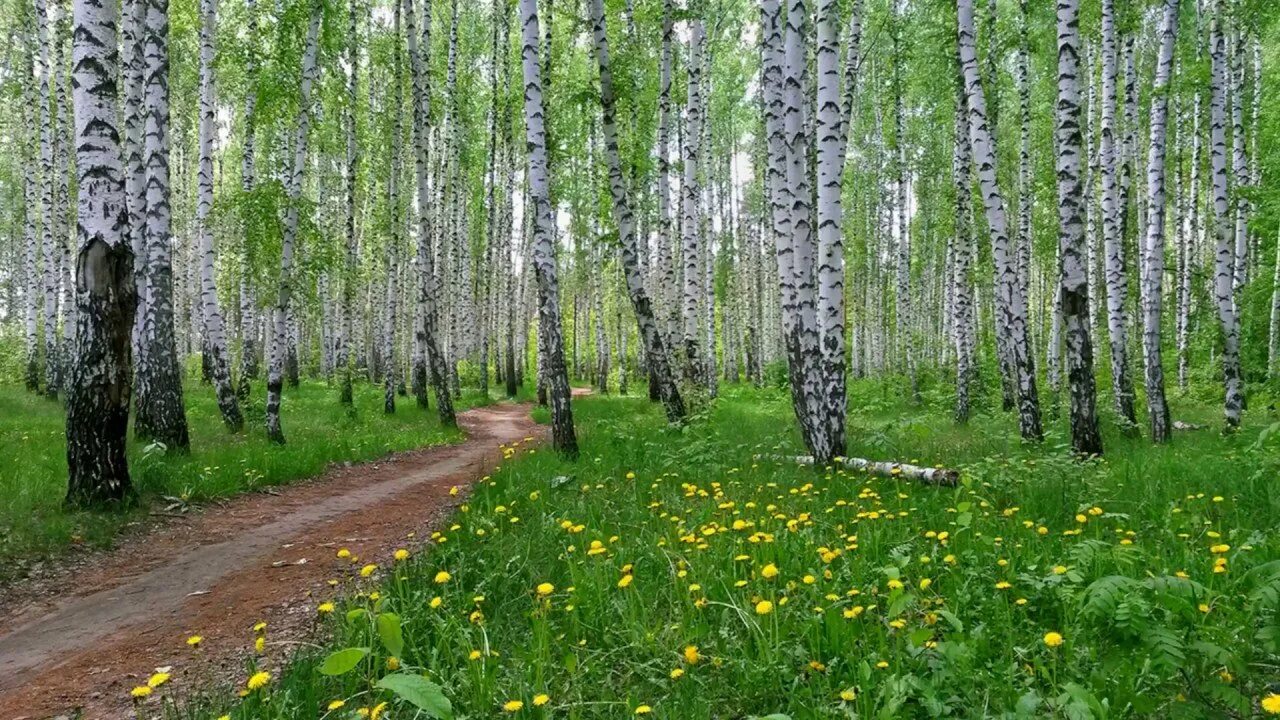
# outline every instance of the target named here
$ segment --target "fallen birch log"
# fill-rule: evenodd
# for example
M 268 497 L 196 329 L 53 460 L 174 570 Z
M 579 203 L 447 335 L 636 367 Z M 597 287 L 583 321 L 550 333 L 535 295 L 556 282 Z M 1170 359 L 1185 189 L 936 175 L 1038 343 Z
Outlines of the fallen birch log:
M 958 485 L 960 474 L 958 470 L 944 468 L 930 468 L 903 463 L 874 461 L 863 458 L 837 458 L 837 462 L 850 469 L 861 470 L 873 475 L 891 478 L 903 478 L 936 485 L 952 487 Z M 760 456 L 769 459 L 791 461 L 801 465 L 813 465 L 814 457 L 807 456 Z

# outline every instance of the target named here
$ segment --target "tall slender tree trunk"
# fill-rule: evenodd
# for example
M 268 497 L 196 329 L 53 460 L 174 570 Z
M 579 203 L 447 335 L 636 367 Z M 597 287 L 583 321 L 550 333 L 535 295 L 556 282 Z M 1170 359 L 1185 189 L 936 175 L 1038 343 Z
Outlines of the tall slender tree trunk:
M 986 102 L 979 76 L 973 32 L 973 0 L 958 0 L 958 25 L 960 61 L 965 81 L 970 132 L 978 178 L 991 240 L 997 278 L 995 311 L 1002 321 L 997 323 L 997 331 L 1005 335 L 1016 381 L 1020 431 L 1023 439 L 1038 440 L 1043 437 L 1034 367 L 1027 330 L 1026 301 L 1017 277 L 1016 254 L 1010 246 L 1005 205 L 996 177 L 995 145 L 987 124 Z
M 1116 149 L 1117 75 L 1117 48 L 1114 13 L 1114 0 L 1102 0 L 1102 106 L 1100 152 L 1102 169 L 1102 210 L 1105 265 L 1107 321 L 1110 341 L 1111 373 L 1114 405 L 1122 423 L 1130 428 L 1136 427 L 1133 387 L 1129 369 L 1125 303 L 1128 295 L 1122 231 L 1122 219 L 1125 209 L 1120 197 L 1119 168 L 1120 160 Z
M 352 349 L 355 339 L 356 291 L 358 264 L 358 243 L 356 233 L 356 191 L 358 167 L 357 132 L 355 107 L 358 101 L 359 43 L 356 0 L 349 0 L 347 34 L 347 101 L 343 114 L 346 138 L 344 212 L 345 248 L 345 265 L 342 275 L 341 325 L 338 331 L 334 356 L 339 378 L 339 398 L 342 405 L 353 406 L 353 364 Z
M 819 422 L 824 430 L 823 453 L 814 452 L 815 460 L 826 464 L 845 452 L 847 406 L 845 324 L 842 181 L 846 151 L 845 107 L 842 101 L 839 47 L 838 3 L 834 0 L 818 0 L 816 66 L 817 76 L 817 213 L 818 285 L 817 318 L 820 341 L 820 387 L 817 392 L 822 400 Z M 905 146 L 899 121 L 899 170 L 905 174 Z M 914 364 L 908 360 L 914 388 L 918 389 Z M 900 117 L 901 97 L 899 93 L 898 104 Z M 907 236 L 903 223 L 903 242 Z M 899 217 L 905 221 L 905 211 Z
M 237 432 L 243 428 L 243 418 L 231 379 L 223 315 L 218 301 L 215 274 L 216 253 L 210 220 L 214 191 L 214 173 L 213 146 L 215 126 L 215 93 L 214 80 L 215 36 L 217 24 L 216 0 L 200 0 L 201 17 L 200 36 L 199 158 L 196 221 L 200 250 L 200 298 L 205 336 L 204 349 L 210 366 L 218 404 L 223 420 L 230 431 Z
M 418 235 L 417 256 L 419 317 L 415 329 L 422 355 L 422 365 L 418 371 L 424 375 L 418 393 L 419 406 L 426 407 L 426 387 L 428 378 L 436 396 L 438 413 L 443 427 L 456 427 L 457 421 L 447 383 L 448 373 L 438 339 L 437 292 L 431 236 L 432 232 L 428 204 L 432 194 L 427 182 L 428 158 L 427 130 L 430 113 L 430 96 L 428 59 L 430 54 L 431 0 L 423 0 L 421 50 L 416 36 L 412 0 L 404 0 L 407 42 L 414 93 L 414 116 L 415 174 L 418 196 Z
M 1087 250 L 1084 237 L 1083 202 L 1080 165 L 1083 149 L 1080 115 L 1079 68 L 1079 0 L 1057 0 L 1058 87 L 1055 123 L 1059 224 L 1059 289 L 1066 342 L 1066 362 L 1070 400 L 1070 423 L 1073 449 L 1081 455 L 1098 455 L 1103 450 L 1097 415 L 1088 307 Z
M 190 445 L 182 389 L 182 373 L 179 363 L 174 313 L 169 151 L 170 143 L 168 68 L 169 61 L 168 42 L 169 31 L 168 0 L 146 0 L 143 51 L 146 78 L 143 146 L 145 161 L 145 216 L 142 228 L 145 235 L 146 297 L 139 339 L 139 358 L 135 407 L 135 432 L 140 439 L 159 442 L 172 451 L 186 451 Z
M 132 377 L 131 337 L 136 299 L 132 249 L 127 238 L 128 223 L 117 121 L 117 16 L 115 3 L 75 0 L 72 62 L 76 165 L 78 175 L 75 357 L 69 368 L 66 425 L 68 476 L 67 502 L 76 505 L 123 499 L 131 490 L 126 448 Z
M 1145 272 L 1142 279 L 1145 286 L 1142 294 L 1143 324 L 1144 373 L 1152 438 L 1157 444 L 1172 440 L 1172 429 L 1166 397 L 1161 348 L 1161 320 L 1163 296 L 1164 257 L 1165 165 L 1168 105 L 1168 87 L 1172 71 L 1177 26 L 1178 0 L 1166 0 L 1160 30 L 1160 48 L 1152 91 L 1150 118 L 1150 142 L 1147 166 L 1147 196 L 1149 204 L 1145 234 Z
M 953 182 L 955 193 L 955 232 L 953 273 L 951 280 L 953 287 L 953 320 L 956 362 L 956 402 L 953 416 L 957 423 L 967 423 L 971 413 L 970 392 L 974 371 L 970 364 L 972 339 L 970 332 L 971 323 L 969 319 L 973 312 L 972 284 L 970 268 L 973 248 L 972 211 L 971 206 L 972 180 L 971 173 L 972 161 L 963 78 L 958 76 L 955 115 L 955 131 L 953 165 Z
M 703 274 L 701 266 L 700 211 L 701 186 L 699 180 L 701 141 L 703 136 L 702 75 L 704 58 L 705 30 L 701 16 L 690 19 L 690 56 L 688 68 L 688 98 L 684 139 L 682 198 L 683 317 L 685 375 L 690 382 L 697 382 L 702 379 L 699 366 L 702 361 L 698 310 L 707 289 L 702 286 Z
M 624 277 L 650 374 L 657 385 L 669 422 L 681 422 L 685 415 L 685 407 L 676 382 L 665 340 L 658 324 L 640 267 L 634 217 L 627 191 L 620 158 L 615 115 L 616 109 L 603 0 L 591 0 L 591 8 L 596 55 L 599 64 L 602 111 L 602 130 L 609 175 L 609 183 L 615 221 L 618 226 Z
M 390 144 L 391 160 L 387 186 L 389 213 L 389 231 L 386 258 L 388 280 L 385 297 L 386 326 L 383 343 L 384 381 L 384 414 L 394 414 L 396 409 L 396 392 L 404 377 L 397 359 L 398 298 L 401 292 L 399 285 L 400 255 L 405 225 L 401 215 L 400 182 L 403 168 L 402 164 L 404 131 L 402 90 L 403 86 L 403 69 L 400 40 L 402 36 L 402 4 L 397 0 L 393 1 L 393 36 L 395 40 L 393 66 L 393 88 L 389 98 L 393 106 L 393 134 Z
M 538 286 L 539 328 L 539 343 L 546 365 L 545 369 L 552 415 L 553 446 L 559 453 L 576 458 L 578 451 L 570 401 L 570 389 L 564 355 L 554 243 L 552 239 L 554 221 L 550 197 L 547 151 L 544 127 L 545 119 L 538 49 L 540 36 L 536 0 L 520 0 L 522 31 L 522 59 L 524 83 L 524 110 L 528 153 L 527 176 L 532 205 L 533 264 Z
M 1211 88 L 1210 111 L 1210 167 L 1212 187 L 1213 229 L 1217 238 L 1214 283 L 1214 294 L 1222 335 L 1221 358 L 1224 386 L 1224 418 L 1228 429 L 1233 430 L 1239 426 L 1244 402 L 1244 393 L 1239 360 L 1239 326 L 1234 290 L 1234 278 L 1237 267 L 1231 224 L 1229 219 L 1226 135 L 1226 97 L 1228 85 L 1223 24 L 1225 20 L 1225 2 L 1216 0 L 1210 31 Z
M 38 50 L 37 78 L 38 90 L 38 123 L 40 139 L 40 203 L 42 272 L 39 279 L 43 298 L 43 321 L 44 391 L 50 398 L 58 395 L 57 319 L 57 289 L 56 252 L 54 236 L 54 180 L 52 111 L 50 87 L 51 80 L 49 22 L 46 0 L 34 0 Z
M 257 304 L 251 279 L 252 267 L 246 245 L 242 245 L 239 288 L 241 350 L 240 379 L 237 388 L 240 400 L 247 400 L 251 395 L 251 380 L 257 378 L 259 369 L 258 324 Z M 241 174 L 242 192 L 247 195 L 253 191 L 256 183 L 256 144 L 257 58 L 251 44 L 246 50 L 245 66 L 246 90 L 243 120 L 244 128 Z M 256 37 L 258 25 L 257 20 L 256 0 L 245 0 L 246 26 L 249 37 Z M 250 221 L 247 209 L 241 218 L 242 243 Z
M 270 440 L 281 444 L 285 442 L 280 416 L 283 386 L 287 364 L 294 362 L 290 357 L 295 344 L 291 342 L 290 303 L 292 298 L 295 243 L 298 227 L 298 202 L 302 192 L 303 174 L 306 167 L 309 133 L 313 115 L 311 93 L 320 73 L 317 59 L 320 28 L 324 8 L 322 0 L 311 0 L 309 24 L 302 59 L 298 114 L 292 150 L 293 155 L 285 189 L 289 200 L 284 219 L 277 301 L 272 313 L 272 340 L 270 344 L 267 384 L 266 423 L 267 435 Z

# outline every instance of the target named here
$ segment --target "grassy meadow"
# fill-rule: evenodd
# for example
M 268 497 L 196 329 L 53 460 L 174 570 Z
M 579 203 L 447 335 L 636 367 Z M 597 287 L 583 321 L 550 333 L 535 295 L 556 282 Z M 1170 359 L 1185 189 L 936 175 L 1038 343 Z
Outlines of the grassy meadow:
M 1174 418 L 1209 427 L 1179 434 L 1169 448 L 1122 435 L 1107 423 L 1105 458 L 1081 462 L 1070 455 L 1062 416 L 1053 420 L 1043 446 L 1022 446 L 1011 416 L 985 409 L 965 428 L 951 423 L 944 389 L 911 406 L 901 385 L 864 382 L 851 387 L 850 454 L 960 467 L 961 486 L 942 488 L 845 471 L 815 470 L 760 457 L 797 453 L 800 445 L 785 392 L 730 387 L 685 428 L 666 427 L 658 407 L 641 399 L 593 396 L 574 402 L 583 454 L 572 464 L 543 449 L 510 448 L 502 468 L 484 481 L 427 550 L 380 569 L 336 556 L 331 561 L 338 586 L 315 606 L 324 646 L 303 648 L 287 666 L 261 665 L 252 652 L 256 631 L 244 627 L 246 662 L 237 689 L 212 694 L 171 682 L 138 703 L 173 718 L 601 718 L 898 718 L 902 717 L 1239 718 L 1280 712 L 1280 444 L 1262 396 L 1239 434 L 1220 435 L 1217 406 L 1206 399 L 1174 398 Z

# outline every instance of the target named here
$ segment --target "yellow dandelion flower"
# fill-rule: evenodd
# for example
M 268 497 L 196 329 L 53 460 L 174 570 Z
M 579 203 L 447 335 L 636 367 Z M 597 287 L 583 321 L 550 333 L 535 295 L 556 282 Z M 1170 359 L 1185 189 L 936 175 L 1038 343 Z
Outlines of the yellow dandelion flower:
M 327 711 L 333 711 L 341 708 L 345 706 L 345 700 L 337 699 L 330 702 L 326 707 Z
M 434 582 L 437 584 L 442 584 L 446 583 L 450 580 L 452 576 L 446 571 L 440 570 L 434 577 Z
M 774 605 L 771 601 L 763 600 L 756 604 L 755 611 L 758 615 L 766 615 L 772 613 L 774 609 Z
M 342 559 L 346 559 L 351 557 L 350 551 L 346 548 L 340 548 L 336 554 L 337 558 Z
M 769 563 L 762 568 L 761 572 L 761 576 L 766 579 L 772 579 L 778 576 L 779 572 L 777 567 L 773 563 Z
M 506 701 L 502 706 L 502 710 L 507 713 L 516 713 L 523 709 L 524 705 L 523 701 L 516 699 Z
M 841 700 L 847 702 L 853 702 L 856 698 L 856 691 L 850 688 L 841 691 L 839 695 Z
M 406 560 L 409 556 L 409 552 L 405 549 L 397 549 L 393 556 L 395 560 L 400 561 Z
M 1261 699 L 1260 704 L 1262 709 L 1267 713 L 1273 715 L 1280 715 L 1280 693 L 1272 692 Z
M 246 686 L 249 691 L 256 691 L 266 686 L 269 682 L 271 678 L 270 672 L 260 671 L 250 677 L 246 682 Z
M 1059 633 L 1054 631 L 1050 631 L 1043 636 L 1043 641 L 1045 645 L 1051 648 L 1055 648 L 1061 645 L 1064 641 L 1063 636 Z
M 159 687 L 165 683 L 170 679 L 170 673 L 166 672 L 156 672 L 150 676 L 147 682 L 147 686 L 154 689 Z
M 374 573 L 377 569 L 377 565 L 373 564 L 367 564 L 361 568 L 359 573 L 361 577 L 368 577 Z
M 553 593 L 555 589 L 554 585 L 548 582 L 540 583 L 536 588 L 536 592 L 538 596 L 543 597 L 547 596 Z
M 399 658 L 393 656 L 389 656 L 386 661 L 386 668 L 391 671 L 395 671 L 399 669 L 401 665 Z
M 151 695 L 153 691 L 151 687 L 144 685 L 133 688 L 130 693 L 132 698 L 137 699 L 143 699 Z
M 701 656 L 698 647 L 694 645 L 689 645 L 684 648 L 683 655 L 686 662 L 690 664 L 696 664 L 701 660 Z
M 633 577 L 631 574 L 626 574 L 621 577 L 617 583 L 617 588 L 626 588 L 632 583 Z
M 634 711 L 634 715 L 643 715 L 652 713 L 652 708 L 648 705 L 643 705 L 643 704 L 636 707 Z
M 203 640 L 202 636 L 198 635 L 193 635 L 188 637 L 186 641 L 187 645 L 193 648 L 197 648 Z
M 331 613 L 335 610 L 335 605 L 331 602 L 324 602 L 317 606 L 317 612 L 322 614 L 326 614 Z
M 265 650 L 265 636 L 260 636 L 255 639 L 254 646 L 255 650 L 258 654 L 262 654 Z
M 549 703 L 550 699 L 549 695 L 545 694 L 538 694 L 533 697 L 532 704 L 536 707 L 540 707 L 545 705 Z
M 673 680 L 679 679 L 681 677 L 685 674 L 685 670 L 681 668 L 674 668 L 669 674 L 670 678 Z
M 443 601 L 440 596 L 436 596 L 429 602 L 429 606 L 433 609 L 437 609 L 442 605 Z

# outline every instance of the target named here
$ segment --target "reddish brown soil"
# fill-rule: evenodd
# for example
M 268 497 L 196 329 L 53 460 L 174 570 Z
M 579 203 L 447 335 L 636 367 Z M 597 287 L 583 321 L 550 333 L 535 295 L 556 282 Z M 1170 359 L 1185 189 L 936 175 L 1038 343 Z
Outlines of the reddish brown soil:
M 396 454 L 375 463 L 335 468 L 322 477 L 269 492 L 244 496 L 127 539 L 116 549 L 5 593 L 7 598 L 21 598 L 0 606 L 0 719 L 42 718 L 78 712 L 86 719 L 133 717 L 129 689 L 144 682 L 156 667 L 171 666 L 174 690 L 242 679 L 245 659 L 252 651 L 254 624 L 268 623 L 265 664 L 277 663 L 315 627 L 316 604 L 337 594 L 329 580 L 350 577 L 363 562 L 390 565 L 395 548 L 418 549 L 465 495 L 468 486 L 501 460 L 499 445 L 543 437 L 543 430 L 528 418 L 528 405 L 503 405 L 466 411 L 458 417 L 469 438 L 461 444 Z M 341 546 L 360 558 L 360 564 L 335 557 Z M 204 638 L 196 652 L 185 641 L 195 633 Z

